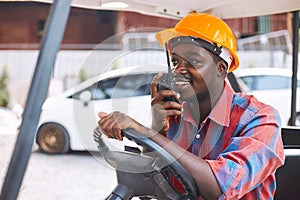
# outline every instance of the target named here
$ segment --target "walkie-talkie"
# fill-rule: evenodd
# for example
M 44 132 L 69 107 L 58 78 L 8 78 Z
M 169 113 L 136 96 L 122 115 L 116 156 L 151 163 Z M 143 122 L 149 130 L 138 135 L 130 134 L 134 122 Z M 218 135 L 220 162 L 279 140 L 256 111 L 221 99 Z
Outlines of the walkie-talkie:
M 167 59 L 168 69 L 168 73 L 163 73 L 163 76 L 159 79 L 157 87 L 158 91 L 165 90 L 172 90 L 176 92 L 177 92 L 177 89 L 175 81 L 173 80 L 173 76 L 171 68 L 169 54 L 168 50 L 168 46 L 166 42 L 165 45 L 165 50 Z M 163 100 L 166 101 L 173 101 L 178 102 L 178 100 L 172 97 L 167 97 Z

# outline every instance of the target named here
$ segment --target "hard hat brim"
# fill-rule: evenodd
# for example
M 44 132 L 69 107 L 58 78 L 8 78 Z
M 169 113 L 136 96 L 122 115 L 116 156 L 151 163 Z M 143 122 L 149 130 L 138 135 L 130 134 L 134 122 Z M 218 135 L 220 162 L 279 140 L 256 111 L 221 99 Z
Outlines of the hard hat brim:
M 173 38 L 183 36 L 192 36 L 199 37 L 199 33 L 194 33 L 194 31 L 192 30 L 186 29 L 186 28 L 183 30 L 172 28 L 168 28 L 170 29 L 165 29 L 161 31 L 157 32 L 155 36 L 160 45 L 165 49 L 165 45 L 164 44 Z M 230 48 L 226 47 L 230 52 L 233 57 L 234 58 L 232 63 L 229 67 L 228 72 L 231 72 L 235 70 L 239 65 L 239 60 L 237 54 L 229 49 Z M 212 42 L 207 38 L 205 36 L 201 35 L 201 39 L 203 39 Z

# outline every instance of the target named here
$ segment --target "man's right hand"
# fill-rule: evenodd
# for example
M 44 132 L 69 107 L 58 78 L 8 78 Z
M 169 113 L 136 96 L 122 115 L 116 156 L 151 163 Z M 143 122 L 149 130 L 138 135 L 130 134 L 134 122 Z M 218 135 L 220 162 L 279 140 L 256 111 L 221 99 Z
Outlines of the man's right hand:
M 167 97 L 172 97 L 178 100 L 178 95 L 175 91 L 169 90 L 164 90 L 158 91 L 157 89 L 157 85 L 159 80 L 162 76 L 162 73 L 159 73 L 159 74 L 155 76 L 151 84 L 151 96 L 152 100 L 151 100 L 152 122 L 152 128 L 157 131 L 163 134 L 169 129 L 169 122 L 168 118 L 171 117 L 180 117 L 182 113 L 182 106 L 180 103 L 173 101 L 165 101 L 163 100 Z

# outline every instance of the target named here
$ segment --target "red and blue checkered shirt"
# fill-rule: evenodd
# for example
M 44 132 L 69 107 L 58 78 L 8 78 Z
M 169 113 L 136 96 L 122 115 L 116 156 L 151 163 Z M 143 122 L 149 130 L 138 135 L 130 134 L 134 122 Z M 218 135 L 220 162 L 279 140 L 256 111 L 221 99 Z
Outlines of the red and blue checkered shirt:
M 226 81 L 223 93 L 214 108 L 198 128 L 198 123 L 194 121 L 188 108 L 185 104 L 183 114 L 180 121 L 170 120 L 171 127 L 166 136 L 171 139 L 179 145 L 207 161 L 215 176 L 222 191 L 222 194 L 219 199 L 251 199 L 255 200 L 260 199 L 273 199 L 276 187 L 275 173 L 276 169 L 284 164 L 284 150 L 281 135 L 281 121 L 278 112 L 272 107 L 260 102 L 253 96 L 234 92 Z

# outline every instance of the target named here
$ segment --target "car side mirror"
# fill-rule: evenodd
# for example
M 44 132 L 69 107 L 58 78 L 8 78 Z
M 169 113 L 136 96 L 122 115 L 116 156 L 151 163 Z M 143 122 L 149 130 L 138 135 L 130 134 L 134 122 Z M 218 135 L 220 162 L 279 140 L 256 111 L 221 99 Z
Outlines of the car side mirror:
M 91 100 L 92 96 L 91 92 L 87 90 L 85 91 L 84 91 L 80 94 L 79 99 L 80 100 L 84 102 L 84 106 L 88 106 L 88 102 Z

